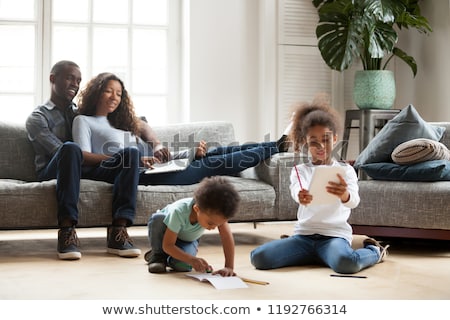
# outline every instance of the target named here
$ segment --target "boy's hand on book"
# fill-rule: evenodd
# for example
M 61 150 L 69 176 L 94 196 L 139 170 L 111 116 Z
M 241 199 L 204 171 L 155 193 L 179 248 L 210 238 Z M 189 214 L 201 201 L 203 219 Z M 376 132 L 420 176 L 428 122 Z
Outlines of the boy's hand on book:
M 234 276 L 237 274 L 230 268 L 225 267 L 221 269 L 213 272 L 212 274 L 218 274 L 224 277 Z
M 201 258 L 199 258 L 195 257 L 192 261 L 191 264 L 194 269 L 198 272 L 204 273 L 210 271 L 212 271 L 212 267 L 209 265 L 207 261 Z

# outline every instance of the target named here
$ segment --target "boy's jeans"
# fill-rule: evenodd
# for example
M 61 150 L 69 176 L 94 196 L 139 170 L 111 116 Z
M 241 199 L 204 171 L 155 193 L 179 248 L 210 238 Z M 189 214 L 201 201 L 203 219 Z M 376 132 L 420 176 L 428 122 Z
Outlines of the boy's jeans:
M 191 271 L 192 267 L 184 262 L 180 261 L 169 256 L 163 251 L 162 245 L 164 234 L 167 228 L 167 227 L 163 221 L 167 213 L 157 212 L 150 217 L 148 224 L 148 237 L 152 251 L 152 254 L 157 255 L 164 256 L 167 260 L 167 265 L 176 271 Z M 196 256 L 198 251 L 198 247 L 199 241 L 197 240 L 190 242 L 188 242 L 177 239 L 176 246 L 185 252 L 194 256 Z

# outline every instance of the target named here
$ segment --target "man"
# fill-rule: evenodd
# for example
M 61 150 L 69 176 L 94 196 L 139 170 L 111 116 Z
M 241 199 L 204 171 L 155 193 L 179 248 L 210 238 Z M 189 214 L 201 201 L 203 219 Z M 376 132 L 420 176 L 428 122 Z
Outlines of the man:
M 94 170 L 83 164 L 83 153 L 78 145 L 72 142 L 72 122 L 76 112 L 76 105 L 72 102 L 78 92 L 81 80 L 80 68 L 74 62 L 64 60 L 56 63 L 52 68 L 50 73 L 51 93 L 50 100 L 36 108 L 27 119 L 26 124 L 28 135 L 36 154 L 35 161 L 37 176 L 40 181 L 56 179 L 57 213 L 59 230 L 57 250 L 59 258 L 65 260 L 75 260 L 80 259 L 79 242 L 75 229 L 78 219 L 78 210 L 77 205 L 79 197 L 81 178 L 106 181 L 114 184 L 113 193 L 113 200 L 112 225 L 108 227 L 107 236 L 107 252 L 124 257 L 136 257 L 140 255 L 140 250 L 135 247 L 127 232 L 126 227 L 132 224 L 135 215 L 137 190 L 139 170 L 139 151 L 135 148 L 126 149 L 115 157 L 107 157 L 99 160 L 103 164 Z

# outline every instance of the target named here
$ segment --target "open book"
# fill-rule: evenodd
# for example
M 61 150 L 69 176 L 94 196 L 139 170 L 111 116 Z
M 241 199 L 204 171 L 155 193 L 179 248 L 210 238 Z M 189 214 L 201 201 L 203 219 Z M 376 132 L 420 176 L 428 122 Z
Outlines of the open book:
M 236 276 L 224 277 L 218 274 L 204 273 L 186 273 L 185 276 L 191 277 L 203 282 L 209 282 L 217 289 L 229 289 L 244 288 L 248 288 L 247 284 L 240 278 Z

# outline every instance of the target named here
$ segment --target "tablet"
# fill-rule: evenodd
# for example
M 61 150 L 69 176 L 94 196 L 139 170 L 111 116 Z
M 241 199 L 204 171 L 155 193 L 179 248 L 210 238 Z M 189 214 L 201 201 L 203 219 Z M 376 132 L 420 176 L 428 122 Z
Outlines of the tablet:
M 339 177 L 338 179 L 337 174 L 339 174 L 345 178 L 345 169 L 341 166 L 317 166 L 314 170 L 311 182 L 309 188 L 309 192 L 313 197 L 312 201 L 309 205 L 314 205 L 331 204 L 337 201 L 338 197 L 334 195 L 327 192 L 326 187 L 329 181 L 339 182 Z

